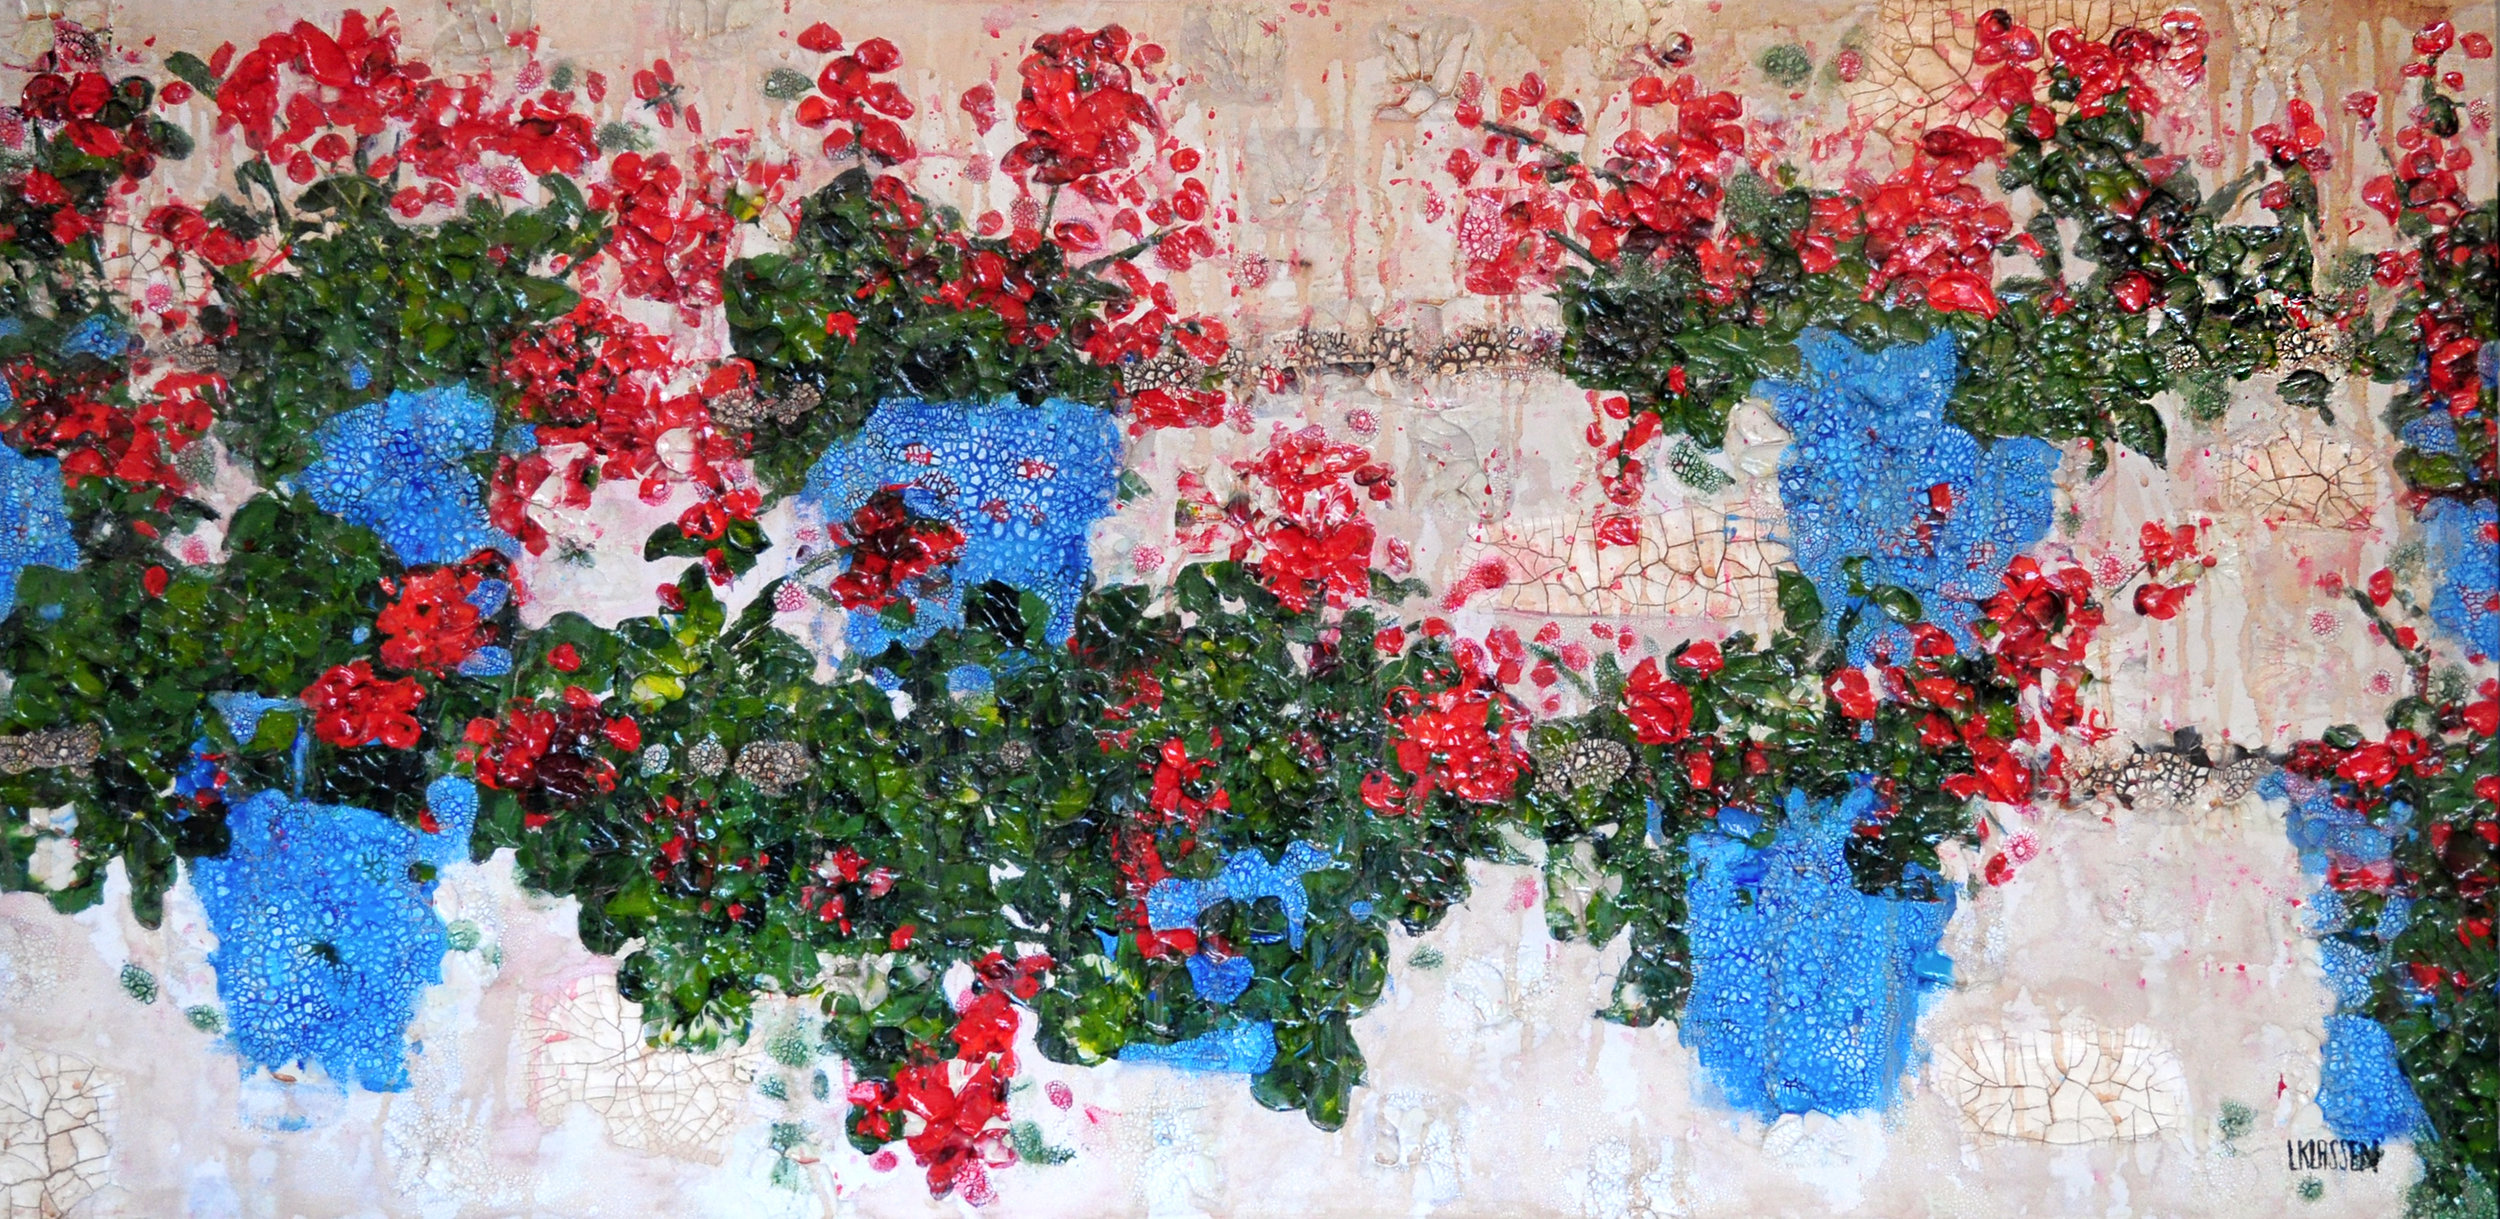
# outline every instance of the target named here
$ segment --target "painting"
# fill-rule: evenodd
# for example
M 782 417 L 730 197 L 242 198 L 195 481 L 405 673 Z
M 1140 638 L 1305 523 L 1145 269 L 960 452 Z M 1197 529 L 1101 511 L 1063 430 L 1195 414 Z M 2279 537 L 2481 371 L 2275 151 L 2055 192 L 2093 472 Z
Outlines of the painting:
M 824 3 L 810 0 L 414 0 L 396 9 L 216 0 L 21 0 L 0 74 L 0 1202 L 8 1216 L 2391 1216 L 2489 1219 L 2500 1179 L 2500 519 L 2500 226 L 2489 0 L 1593 0 Z

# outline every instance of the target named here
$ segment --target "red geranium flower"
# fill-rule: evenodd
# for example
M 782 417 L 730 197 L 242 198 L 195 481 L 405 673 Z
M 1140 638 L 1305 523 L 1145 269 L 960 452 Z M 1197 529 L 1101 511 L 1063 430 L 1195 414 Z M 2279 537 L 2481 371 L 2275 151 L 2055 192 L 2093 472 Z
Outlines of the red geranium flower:
M 874 494 L 844 525 L 829 529 L 836 543 L 847 547 L 848 563 L 844 571 L 830 582 L 830 590 L 846 609 L 878 611 L 905 596 L 905 586 L 954 561 L 968 540 L 950 521 L 914 516 L 899 492 L 891 489 Z
M 1877 715 L 1877 699 L 1863 671 L 1857 668 L 1844 668 L 1831 675 L 1825 683 L 1826 692 L 1838 702 L 1844 715 L 1852 719 L 1871 720 Z
M 377 616 L 376 627 L 386 638 L 380 650 L 383 663 L 400 670 L 442 672 L 456 667 L 486 642 L 477 608 L 466 599 L 481 583 L 480 575 L 455 568 L 435 568 L 410 574 L 403 578 L 397 598 Z
M 1116 24 L 1090 32 L 1075 28 L 1037 38 L 1019 68 L 1023 88 L 1013 117 L 1024 138 L 1001 160 L 1001 168 L 1044 186 L 1066 186 L 1128 167 L 1143 146 L 1143 134 L 1161 129 L 1161 119 L 1150 102 L 1131 87 L 1129 34 Z
M 1683 739 L 1689 732 L 1693 715 L 1690 693 L 1682 686 L 1666 678 L 1655 658 L 1645 658 L 1633 671 L 1624 688 L 1622 710 L 1632 725 L 1636 738 L 1644 744 L 1665 744 Z
M 325 742 L 347 748 L 379 743 L 395 749 L 414 748 L 423 732 L 413 713 L 425 696 L 424 688 L 411 678 L 388 680 L 377 678 L 368 662 L 360 660 L 331 668 L 300 694 L 300 700 L 311 714 L 314 736 Z

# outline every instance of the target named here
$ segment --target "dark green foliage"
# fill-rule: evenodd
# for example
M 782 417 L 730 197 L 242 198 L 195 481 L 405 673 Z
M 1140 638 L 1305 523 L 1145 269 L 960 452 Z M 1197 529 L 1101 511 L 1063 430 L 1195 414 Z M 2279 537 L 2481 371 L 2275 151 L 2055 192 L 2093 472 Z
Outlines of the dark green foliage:
M 30 566 L 21 576 L 18 607 L 0 626 L 0 669 L 13 675 L 0 734 L 95 725 L 102 745 L 93 767 L 37 769 L 0 777 L 0 802 L 11 808 L 72 807 L 78 814 L 79 873 L 53 900 L 69 910 L 91 904 L 100 894 L 104 864 L 117 855 L 126 860 L 141 922 L 153 926 L 176 858 L 220 854 L 227 848 L 222 805 L 199 809 L 166 794 L 192 760 L 192 743 L 205 741 L 239 789 L 295 788 L 297 713 L 271 711 L 250 740 L 232 740 L 208 696 L 225 690 L 292 699 L 332 666 L 376 654 L 370 625 L 386 600 L 380 581 L 401 569 L 373 534 L 320 512 L 303 498 L 262 495 L 243 506 L 230 522 L 223 565 L 173 571 L 161 598 L 147 593 L 143 571 L 164 556 L 156 546 L 96 513 L 81 520 L 86 561 L 76 572 Z M 426 753 L 375 746 L 343 748 L 308 739 L 302 790 L 309 799 L 374 809 L 414 821 L 429 773 Z M 479 708 L 487 684 L 464 678 L 428 676 L 425 714 L 433 740 L 456 739 L 458 726 Z M 35 839 L 26 820 L 0 822 L 0 866 L 10 887 L 25 887 L 24 860 Z
M 1725 190 L 1726 245 L 1754 251 L 1762 266 L 1750 277 L 1711 276 L 1690 252 L 1655 258 L 1631 242 L 1617 259 L 1564 270 L 1557 289 L 1565 326 L 1564 372 L 1583 387 L 1626 393 L 1634 411 L 1656 413 L 1664 433 L 1682 432 L 1714 448 L 1723 436 L 1727 411 L 1761 379 L 1794 374 L 1797 338 L 1808 326 L 1835 329 L 1867 349 L 1924 341 L 1940 328 L 1955 332 L 1966 372 L 1951 401 L 1952 421 L 1983 439 L 2016 436 L 2092 441 L 2097 464 L 2112 441 L 2163 462 L 2168 433 L 2151 400 L 2183 366 L 2211 378 L 2244 379 L 2277 363 L 2275 340 L 2311 293 L 2314 190 L 2304 169 L 2288 170 L 2295 202 L 2274 225 L 2228 225 L 2222 221 L 2249 179 L 2204 200 L 2192 173 L 2158 169 L 2159 147 L 2143 139 L 2137 119 L 2121 105 L 2098 117 L 2070 119 L 2046 142 L 2031 136 L 2017 110 L 1999 182 L 2010 194 L 2036 197 L 2041 211 L 2025 234 L 2046 277 L 2000 280 L 1995 315 L 1938 311 L 1864 289 L 1875 271 L 1858 239 L 1840 241 L 1829 270 L 1808 272 L 1798 253 L 1817 199 L 1838 199 L 1838 193 L 1769 183 L 1741 172 Z M 2133 310 L 2111 287 L 2132 272 L 2150 276 L 2149 305 Z M 2060 218 L 2079 232 L 2070 250 L 2059 234 Z M 2080 282 L 2067 276 L 2076 259 L 2091 269 Z M 1681 368 L 1683 392 L 1670 380 Z
M 335 413 L 391 394 L 464 383 L 483 393 L 514 338 L 573 309 L 578 295 L 551 272 L 597 249 L 604 225 L 569 179 L 554 174 L 540 180 L 550 199 L 541 208 L 505 211 L 479 198 L 459 217 L 432 225 L 403 225 L 390 213 L 390 186 L 351 174 L 326 178 L 305 190 L 291 211 L 277 199 L 265 162 L 253 162 L 240 175 L 263 185 L 273 200 L 267 221 L 290 242 L 287 263 L 276 273 L 252 277 L 230 269 L 217 274 L 219 304 L 204 312 L 201 325 L 237 363 L 220 434 L 266 480 L 292 473 L 312 461 L 314 429 Z
M 889 186 L 882 193 L 865 169 L 845 172 L 805 201 L 791 250 L 733 261 L 723 275 L 723 296 L 737 353 L 755 363 L 767 394 L 813 391 L 821 400 L 794 424 L 759 423 L 752 445 L 757 474 L 768 487 L 785 494 L 803 484 L 806 470 L 831 442 L 856 430 L 880 402 L 895 398 L 983 402 L 1011 396 L 1031 405 L 1051 396 L 1108 406 L 1115 400 L 1112 370 L 1089 363 L 1079 343 L 1101 306 L 1129 299 L 1128 289 L 1069 266 L 1053 241 L 1027 245 L 967 234 L 958 213 Z M 854 320 L 856 336 L 842 335 L 827 322 L 838 312 Z M 996 305 L 998 291 L 1015 300 L 1011 308 Z
M 2480 372 L 2471 365 L 2481 347 L 2500 338 L 2500 235 L 2500 202 L 2488 201 L 2464 213 L 2447 229 L 2423 235 L 2416 251 L 2420 258 L 2419 279 L 2405 287 L 2382 330 L 2357 333 L 2360 366 L 2378 380 L 2403 382 L 2387 410 L 2386 423 L 2401 437 L 2416 421 L 2451 422 L 2447 404 L 2433 382 L 2475 387 Z M 2451 423 L 2455 452 L 2440 452 L 2408 444 L 2397 453 L 2395 467 L 2410 489 L 2430 496 L 2470 501 L 2500 498 L 2500 458 L 2484 425 Z M 2425 365 L 2424 333 L 2437 333 L 2446 359 L 2466 361 L 2434 377 Z M 2487 385 L 2476 392 L 2481 418 L 2487 420 L 2499 399 Z M 2462 342 L 2461 354 L 2448 348 Z

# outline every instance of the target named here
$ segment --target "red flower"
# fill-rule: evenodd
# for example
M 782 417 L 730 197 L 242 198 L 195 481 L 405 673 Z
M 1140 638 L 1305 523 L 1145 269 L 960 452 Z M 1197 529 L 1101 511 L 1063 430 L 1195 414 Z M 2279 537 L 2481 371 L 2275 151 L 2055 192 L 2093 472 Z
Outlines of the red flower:
M 2462 721 L 2472 732 L 2486 737 L 2500 734 L 2500 700 L 2485 698 L 2466 705 L 2462 710 Z
M 1385 467 L 1377 466 L 1362 446 L 1335 443 L 1313 428 L 1295 432 L 1278 432 L 1267 451 L 1255 462 L 1236 463 L 1236 470 L 1266 485 L 1278 496 L 1278 511 L 1272 516 L 1260 515 L 1247 522 L 1249 535 L 1265 545 L 1255 565 L 1264 585 L 1293 613 L 1306 612 L 1317 599 L 1340 608 L 1369 590 L 1370 557 L 1376 541 L 1376 530 L 1363 511 L 1353 486 L 1367 487 L 1366 497 L 1379 498 L 1392 483 Z
M 2140 313 L 2152 303 L 2156 295 L 2156 287 L 2151 278 L 2140 271 L 2129 271 L 2110 285 L 2110 291 L 2124 311 L 2130 313 Z
M 476 573 L 453 568 L 434 568 L 405 576 L 397 599 L 379 613 L 375 626 L 386 638 L 379 652 L 384 663 L 399 670 L 442 672 L 456 667 L 485 643 L 477 608 L 466 599 L 482 581 Z
M 1190 759 L 1185 741 L 1175 737 L 1166 740 L 1156 756 L 1151 785 L 1149 807 L 1163 819 L 1179 816 L 1193 831 L 1200 826 L 1207 810 L 1230 808 L 1229 795 L 1219 786 L 1206 795 L 1193 794 L 1185 785 L 1197 785 L 1202 774 L 1215 765 L 1212 758 Z
M 1826 692 L 1840 704 L 1843 714 L 1851 719 L 1872 720 L 1877 715 L 1877 700 L 1862 670 L 1855 668 L 1844 668 L 1831 675 L 1826 682 Z
M 2175 564 L 2196 557 L 2198 526 L 2186 523 L 2172 528 L 2149 520 L 2140 528 L 2139 543 L 2141 558 L 2147 570 L 2158 572 Z
M 1117 24 L 1090 32 L 1074 28 L 1037 38 L 1018 70 L 1023 84 L 1014 119 L 1024 138 L 1001 160 L 1001 168 L 1047 187 L 1073 184 L 1128 167 L 1142 146 L 1142 134 L 1161 129 L 1161 119 L 1150 102 L 1131 88 L 1129 35 Z
M 160 565 L 152 565 L 143 572 L 142 582 L 144 590 L 152 598 L 162 598 L 170 584 L 170 574 L 166 568 Z
M 1977 796 L 1997 803 L 2016 804 L 2027 802 L 2033 790 L 2033 776 L 2029 767 L 2013 755 L 2008 745 L 1991 737 L 1981 736 L 1969 742 L 1974 759 L 1972 772 L 1949 776 L 1943 783 L 1944 790 L 1958 798 L 1967 799 Z
M 1633 671 L 1624 688 L 1622 709 L 1640 742 L 1654 745 L 1682 740 L 1689 733 L 1693 712 L 1690 695 L 1684 687 L 1666 678 L 1654 657 L 1644 659 Z
M 1715 641 L 1703 640 L 1694 642 L 1675 659 L 1680 667 L 1688 668 L 1705 678 L 1718 673 L 1724 666 L 1723 656 L 1719 646 Z
M 602 744 L 613 746 L 616 723 L 599 711 L 598 698 L 572 686 L 553 708 L 527 699 L 513 700 L 501 721 L 479 718 L 469 724 L 466 739 L 476 746 L 473 756 L 476 778 L 484 786 L 531 796 L 531 802 L 567 805 L 614 790 L 618 770 L 600 751 Z
M 412 714 L 424 697 L 425 689 L 413 679 L 384 680 L 377 678 L 368 662 L 360 660 L 331 668 L 298 697 L 311 714 L 314 735 L 324 742 L 349 748 L 378 743 L 397 749 L 414 748 L 423 731 Z
M 1018 1020 L 1014 1007 L 1005 994 L 995 991 L 985 991 L 973 997 L 959 1015 L 951 1035 L 956 1044 L 958 1056 L 969 1059 L 1012 1051 Z
M 623 753 L 636 753 L 642 748 L 642 738 L 638 723 L 629 716 L 619 716 L 607 721 L 603 729 L 603 736 L 611 747 Z
M 1385 815 L 1401 815 L 1406 811 L 1403 799 L 1406 790 L 1386 771 L 1375 770 L 1365 775 L 1361 782 L 1360 793 L 1363 803 L 1374 812 Z
M 616 210 L 607 252 L 619 261 L 626 296 L 678 304 L 682 316 L 699 316 L 700 308 L 720 301 L 719 282 L 735 222 L 718 199 L 731 185 L 720 180 L 716 161 L 700 147 L 682 169 L 666 154 L 621 153 L 611 165 L 608 182 L 594 185 L 588 195 L 593 206 Z
M 717 540 L 723 536 L 729 525 L 728 515 L 718 502 L 706 499 L 689 506 L 678 518 L 679 527 L 684 536 L 704 540 Z
M 878 611 L 904 596 L 904 586 L 953 561 L 968 539 L 948 521 L 913 516 L 898 491 L 889 490 L 879 492 L 854 513 L 847 525 L 830 529 L 836 542 L 848 548 L 848 566 L 830 582 L 830 590 L 847 609 Z
M 2138 614 L 2160 620 L 2171 620 L 2182 608 L 2196 587 L 2190 583 L 2170 586 L 2148 581 L 2137 589 L 2134 598 L 2134 608 Z
M 1402 796 L 1408 811 L 1421 812 L 1435 792 L 1445 791 L 1468 803 L 1499 804 L 1509 800 L 1523 771 L 1524 752 L 1514 738 L 1525 726 L 1513 700 L 1483 684 L 1479 674 L 1464 672 L 1460 685 L 1428 695 L 1403 686 L 1390 695 L 1391 747 L 1397 766 L 1415 780 Z M 1376 809 L 1395 792 L 1394 783 L 1385 790 L 1366 780 L 1365 802 Z

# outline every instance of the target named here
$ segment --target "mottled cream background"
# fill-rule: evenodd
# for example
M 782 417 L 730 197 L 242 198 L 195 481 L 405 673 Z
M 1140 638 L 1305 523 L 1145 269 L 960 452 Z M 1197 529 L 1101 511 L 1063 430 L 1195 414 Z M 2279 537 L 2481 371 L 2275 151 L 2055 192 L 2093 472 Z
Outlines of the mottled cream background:
M 2299 917 L 2307 888 L 2275 806 L 2216 784 L 2158 811 L 2096 803 L 2038 814 L 2038 861 L 1961 903 L 1945 939 L 1958 982 L 1920 1023 L 1929 1052 L 1892 1113 L 1760 1123 L 1712 1104 L 1672 1026 L 1635 1031 L 1595 1021 L 1616 955 L 1548 938 L 1533 867 L 1481 866 L 1474 900 L 1411 944 L 1380 1007 L 1356 1025 L 1371 1074 L 1341 1132 L 1258 1108 L 1241 1078 L 1038 1063 L 1016 1106 L 1074 1159 L 999 1173 L 993 1212 L 1012 1215 L 2160 1215 L 2394 1215 L 2413 1162 L 2397 1147 L 2378 1174 L 2325 1174 L 2323 1199 L 2300 1201 L 2282 1140 L 2327 1134 L 2312 1098 L 2329 992 Z M 1301 368 L 1288 391 L 1249 388 L 1230 428 L 1151 435 L 1129 462 L 1161 494 L 1103 523 L 1093 549 L 1101 577 L 1152 579 L 1171 563 L 1174 481 L 1257 448 L 1277 420 L 1372 443 L 1400 467 L 1401 495 L 1384 525 L 1437 590 L 1492 555 L 1531 575 L 1453 615 L 1461 627 L 1632 624 L 1650 647 L 1766 625 L 1782 522 L 1769 474 L 1782 438 L 1766 411 L 1739 412 L 1722 462 L 1736 484 L 1708 497 L 1661 478 L 1643 506 L 1645 549 L 1602 570 L 1577 529 L 1599 502 L 1585 395 L 1537 361 L 1551 302 L 1462 292 L 1447 97 L 1464 71 L 1508 81 L 1531 69 L 1583 99 L 1621 90 L 1634 47 L 1686 32 L 1703 85 L 1733 88 L 1815 181 L 1890 165 L 1889 129 L 1915 126 L 1966 65 L 1975 0 L 1470 3 L 783 4 L 749 0 L 423 0 L 400 9 L 410 49 L 446 69 L 518 65 L 508 32 L 539 26 L 542 57 L 611 73 L 667 56 L 712 130 L 805 149 L 814 141 L 756 87 L 770 67 L 810 60 L 788 38 L 814 19 L 902 47 L 928 192 L 973 213 L 1008 202 L 982 169 L 1014 138 L 1006 123 L 982 141 L 952 99 L 983 80 L 1012 95 L 1015 60 L 1035 32 L 1115 20 L 1169 48 L 1182 82 L 1163 101 L 1180 137 L 1208 149 L 1233 249 L 1188 278 L 1199 305 L 1226 318 L 1253 365 Z M 570 905 L 519 892 L 504 860 L 447 871 L 440 910 L 479 929 L 476 949 L 450 954 L 412 1029 L 414 1087 L 400 1094 L 322 1093 L 238 1064 L 182 1010 L 215 999 L 206 923 L 185 885 L 156 933 L 129 920 L 124 890 L 72 919 L 25 893 L 0 899 L 0 1153 L 40 1168 L 39 1212 L 102 1216 L 912 1215 L 969 1209 L 929 1202 L 917 1172 L 878 1172 L 831 1136 L 802 1193 L 770 1185 L 769 1019 L 748 1051 L 697 1057 L 643 1049 L 604 960 L 579 947 Z M 2185 727 L 2259 747 L 2378 716 L 2398 680 L 2349 603 L 2319 587 L 2406 558 L 2376 386 L 2339 384 L 2333 427 L 2275 401 L 2264 380 L 2241 388 L 2220 425 L 2174 425 L 2167 471 L 2131 456 L 2093 480 L 2068 461 L 2050 551 L 2088 565 L 2131 549 L 2142 521 L 2211 518 L 2219 564 L 2174 622 L 2114 616 L 2091 661 L 2117 749 Z M 2217 148 L 2213 181 L 2245 166 L 2248 128 L 2296 93 L 2318 101 L 2340 161 L 2323 183 L 2338 221 L 2379 164 L 2355 121 L 2328 104 L 2356 88 L 2392 86 L 2413 30 L 2434 15 L 2490 31 L 2491 5 L 2210 0 L 2198 8 L 2214 35 L 2206 105 L 2170 111 L 2153 134 L 2175 152 Z M 154 58 L 337 13 L 324 4 L 6 2 L 21 64 L 63 14 Z M 575 608 L 606 621 L 647 607 L 639 538 L 680 506 L 644 507 L 617 484 L 590 511 L 607 533 L 595 566 L 531 570 L 536 613 Z M 1752 64 L 1774 42 L 1862 53 L 1869 71 L 1780 92 Z M 2069 22 L 2095 33 L 2160 15 L 2149 0 L 2038 0 L 2013 7 L 2036 29 Z M 2385 226 L 2329 227 L 2320 261 L 2384 240 Z M 206 157 L 164 173 L 173 190 L 213 194 Z M 152 972 L 162 994 L 141 1005 L 118 983 L 125 962 Z M 2225 1101 L 2254 1110 L 2254 1130 L 2225 1141 L 2216 1122 Z M 838 1132 L 839 1108 L 801 1104 L 803 1121 Z M 1391 352 L 1366 372 L 1327 351 Z M 1074 1092 L 1064 1112 L 1038 1086 L 1057 1079 Z M 717 315 L 689 341 L 725 345 Z

